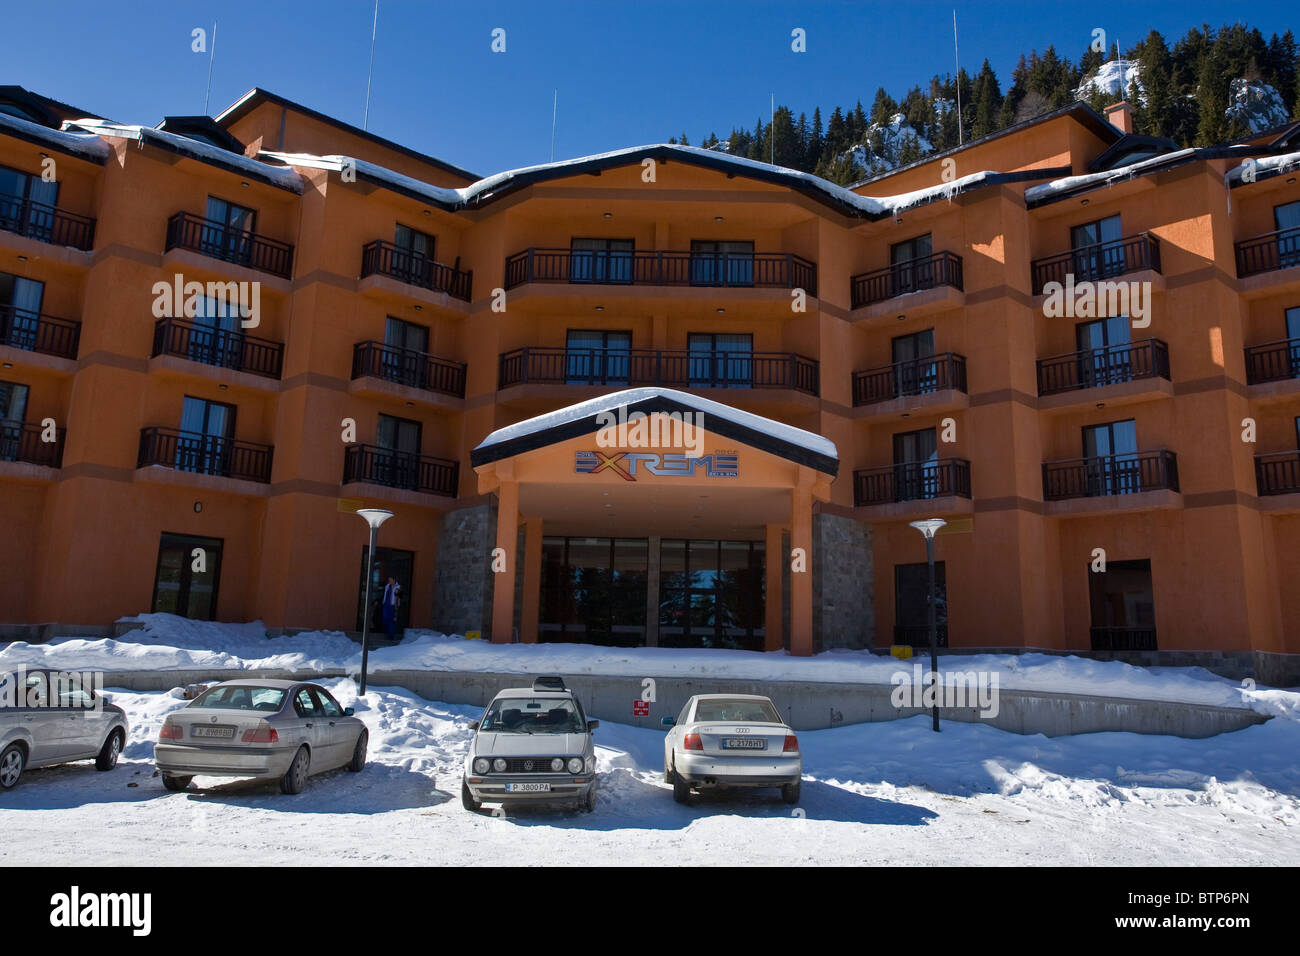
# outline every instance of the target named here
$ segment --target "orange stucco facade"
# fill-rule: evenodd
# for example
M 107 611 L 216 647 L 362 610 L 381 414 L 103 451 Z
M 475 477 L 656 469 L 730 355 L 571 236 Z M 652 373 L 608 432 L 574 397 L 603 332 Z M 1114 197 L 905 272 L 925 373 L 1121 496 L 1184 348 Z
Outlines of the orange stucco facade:
M 452 209 L 395 178 L 289 157 L 302 192 L 160 143 L 100 134 L 108 154 L 99 162 L 0 126 L 0 166 L 39 176 L 46 153 L 57 158 L 57 209 L 95 221 L 86 249 L 68 247 L 22 230 L 0 230 L 0 272 L 44 283 L 40 313 L 80 325 L 75 351 L 2 344 L 0 380 L 25 386 L 25 423 L 53 420 L 62 431 L 57 463 L 44 452 L 1 461 L 0 624 L 101 626 L 154 607 L 163 534 L 221 540 L 220 578 L 211 617 L 263 621 L 273 628 L 354 628 L 365 525 L 351 511 L 386 506 L 397 516 L 381 529 L 381 546 L 410 553 L 409 625 L 448 628 L 437 615 L 456 515 L 488 508 L 485 551 L 502 545 L 518 568 L 520 587 L 490 587 L 479 629 L 498 640 L 536 640 L 542 535 L 672 535 L 768 544 L 766 646 L 804 652 L 838 644 L 811 582 L 782 573 L 793 535 L 815 551 L 830 518 L 862 531 L 870 549 L 861 612 L 869 620 L 865 641 L 884 648 L 902 639 L 898 567 L 924 562 L 924 542 L 908 521 L 938 515 L 950 523 L 938 537 L 949 647 L 1088 650 L 1095 645 L 1098 594 L 1091 568 L 1099 548 L 1108 562 L 1147 562 L 1141 628 L 1164 651 L 1300 655 L 1300 487 L 1262 486 L 1257 457 L 1296 452 L 1300 378 L 1249 375 L 1250 349 L 1289 339 L 1286 310 L 1300 306 L 1300 264 L 1239 275 L 1237 246 L 1276 230 L 1275 209 L 1300 200 L 1294 174 L 1233 185 L 1224 175 L 1240 161 L 1201 155 L 1142 175 L 1035 200 L 1033 188 L 1056 177 L 1079 174 L 1121 138 L 1082 106 L 856 187 L 859 196 L 885 197 L 959 181 L 982 170 L 1005 174 L 901 209 L 897 215 L 863 215 L 795 183 L 666 153 L 555 171 Z M 704 479 L 643 507 L 618 477 L 574 475 L 573 453 L 583 438 L 524 453 L 509 463 L 473 468 L 470 452 L 494 430 L 637 382 L 625 371 L 599 377 L 573 345 L 583 333 L 617 333 L 618 349 L 655 356 L 658 381 L 828 438 L 839 450 L 834 480 L 728 439 L 745 472 L 701 512 Z M 1044 363 L 1078 379 L 1081 318 L 1047 316 L 1039 264 L 1077 247 L 1072 228 L 1117 216 L 1122 237 L 1153 237 L 1159 258 L 1131 254 L 1120 277 L 1149 291 L 1149 325 L 1132 328 L 1132 343 L 1159 340 L 1157 374 L 1093 375 L 1056 389 Z M 263 152 L 354 157 L 433 187 L 468 187 L 475 177 L 268 95 L 254 94 L 217 119 L 251 159 Z M 264 364 L 214 363 L 191 343 L 159 348 L 154 283 L 186 280 L 260 283 L 258 326 L 246 329 L 278 356 L 273 375 Z M 1158 462 L 1140 487 L 1102 494 L 1087 470 L 1078 494 L 1047 494 L 1045 464 L 1086 458 L 1086 429 L 1133 420 L 1138 452 Z M 248 444 L 256 468 L 178 468 L 147 429 L 178 429 L 187 398 L 236 408 L 228 441 Z M 211 196 L 255 211 L 253 234 L 291 250 L 291 267 L 173 239 L 168 220 L 182 212 L 203 218 Z M 381 446 L 380 415 L 418 424 L 418 454 L 438 478 L 391 481 L 350 446 Z M 432 237 L 437 270 L 420 281 L 363 250 L 404 226 Z M 424 329 L 421 349 L 436 371 L 396 375 L 379 345 L 369 366 L 359 342 L 391 343 L 390 318 Z M 922 493 L 901 491 L 899 434 L 935 429 L 930 458 L 957 464 L 919 471 Z M 931 361 L 924 386 L 899 387 L 899 340 L 919 332 L 924 356 L 954 356 L 937 379 Z M 709 376 L 682 356 L 719 357 L 700 341 L 749 342 L 743 371 Z M 700 250 L 746 249 L 742 279 L 696 280 Z M 949 266 L 908 273 L 891 247 L 927 235 L 926 258 L 947 254 Z M 575 239 L 621 241 L 579 282 Z M 624 505 L 611 523 L 601 496 L 613 488 Z

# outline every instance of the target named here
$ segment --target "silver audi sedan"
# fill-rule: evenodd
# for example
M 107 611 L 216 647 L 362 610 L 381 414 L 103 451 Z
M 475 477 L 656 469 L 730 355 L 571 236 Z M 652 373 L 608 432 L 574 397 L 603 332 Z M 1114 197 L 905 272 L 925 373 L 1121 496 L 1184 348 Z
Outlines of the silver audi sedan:
M 779 787 L 785 803 L 796 804 L 800 799 L 802 763 L 797 737 L 769 698 L 755 695 L 719 694 L 691 696 L 678 718 L 664 717 L 661 723 L 670 728 L 664 744 L 664 778 L 673 785 L 674 798 L 680 803 L 690 802 L 692 789 L 743 787 Z
M 342 708 L 326 689 L 314 683 L 252 679 L 227 681 L 213 686 L 187 705 L 167 716 L 155 747 L 155 762 L 167 791 L 183 791 L 196 775 L 278 779 L 282 793 L 295 794 L 301 792 L 309 776 L 343 767 L 359 773 L 366 764 L 368 733 L 363 722 L 354 716 L 351 708 Z

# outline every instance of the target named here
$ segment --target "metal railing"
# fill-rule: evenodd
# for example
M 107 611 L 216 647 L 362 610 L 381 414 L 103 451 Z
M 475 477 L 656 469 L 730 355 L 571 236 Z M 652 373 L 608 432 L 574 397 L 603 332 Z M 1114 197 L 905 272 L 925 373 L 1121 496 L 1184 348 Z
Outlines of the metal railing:
M 54 442 L 43 441 L 45 430 L 40 424 L 0 419 L 0 461 L 21 462 L 54 468 L 61 468 L 66 429 L 56 428 Z
M 1156 631 L 1154 627 L 1114 626 L 1092 626 L 1089 631 L 1093 651 L 1157 650 Z
M 372 377 L 419 389 L 463 397 L 465 392 L 466 368 L 464 364 L 442 359 L 419 351 L 397 347 L 376 341 L 369 340 L 357 343 L 354 347 L 351 378 L 355 379 L 365 376 Z
M 893 628 L 893 643 L 900 646 L 907 645 L 916 648 L 929 648 L 929 624 L 917 625 L 905 625 L 895 624 Z M 936 647 L 948 647 L 948 627 L 946 623 L 937 623 L 936 628 Z
M 949 286 L 958 290 L 963 290 L 963 263 L 960 255 L 945 251 L 897 263 L 881 269 L 853 276 L 851 280 L 851 307 L 855 308 L 890 299 L 907 293 L 944 286 Z
M 472 271 L 463 271 L 455 266 L 448 266 L 384 240 L 373 240 L 363 247 L 361 278 L 376 274 L 387 276 L 396 280 L 433 291 L 443 292 L 451 297 L 471 302 Z
M 971 498 L 970 461 L 962 459 L 950 458 L 918 462 L 902 463 L 853 472 L 855 506 L 865 506 L 952 496 Z
M 1257 491 L 1260 496 L 1285 494 L 1300 492 L 1300 450 L 1279 453 L 1255 455 L 1255 469 L 1257 484 Z
M 281 376 L 283 354 L 283 344 L 248 335 L 239 330 L 222 329 L 176 318 L 163 318 L 155 323 L 152 356 L 172 355 L 207 365 L 247 372 L 275 379 Z
M 1149 378 L 1170 378 L 1168 345 L 1160 339 L 1151 339 L 1074 352 L 1037 360 L 1038 395 L 1043 396 Z
M 137 467 L 160 466 L 186 471 L 265 483 L 270 481 L 273 454 L 273 446 L 235 440 L 231 438 L 162 427 L 148 427 L 141 430 Z
M 51 244 L 70 247 L 85 251 L 92 249 L 96 223 L 96 219 L 67 212 L 54 206 L 6 194 L 0 194 L 0 229 Z
M 683 251 L 576 251 L 569 249 L 528 248 L 506 258 L 505 289 L 529 282 L 563 282 L 579 284 L 608 284 L 678 286 L 798 288 L 816 296 L 817 268 L 815 264 L 796 255 L 785 253 L 710 253 Z
M 81 323 L 7 305 L 0 305 L 0 345 L 72 359 L 77 357 Z
M 818 395 L 820 367 L 816 361 L 794 353 L 722 351 L 621 349 L 540 348 L 527 347 L 502 354 L 499 361 L 499 388 L 528 383 L 584 385 L 652 386 L 703 388 L 787 388 Z
M 1252 384 L 1300 378 L 1300 339 L 1288 339 L 1256 346 L 1246 347 L 1245 352 L 1245 359 L 1248 384 Z
M 1131 494 L 1155 490 L 1179 491 L 1176 453 L 1165 450 L 1152 451 L 1045 462 L 1042 466 L 1044 500 L 1051 501 L 1078 498 Z
M 1067 275 L 1072 274 L 1075 282 L 1107 279 L 1134 272 L 1148 270 L 1161 271 L 1160 249 L 1158 239 L 1149 233 L 1142 233 L 1133 236 L 1077 248 L 1045 258 L 1033 260 L 1031 270 L 1034 295 L 1041 294 L 1045 285 L 1050 282 L 1065 283 Z
M 944 353 L 854 373 L 852 383 L 853 405 L 859 406 L 888 401 L 898 397 L 918 395 L 948 389 L 954 389 L 963 393 L 967 391 L 966 364 L 965 357 L 954 353 Z
M 184 212 L 178 212 L 170 217 L 167 224 L 165 251 L 178 248 L 196 252 L 213 258 L 287 278 L 291 278 L 294 249 L 292 245 L 267 238 L 250 231 L 235 229 L 223 223 Z
M 350 444 L 345 451 L 343 483 L 361 482 L 414 491 L 453 497 L 457 496 L 459 462 L 414 454 L 366 444 Z
M 1265 234 L 1235 243 L 1235 250 L 1237 273 L 1240 278 L 1300 265 L 1300 226 Z

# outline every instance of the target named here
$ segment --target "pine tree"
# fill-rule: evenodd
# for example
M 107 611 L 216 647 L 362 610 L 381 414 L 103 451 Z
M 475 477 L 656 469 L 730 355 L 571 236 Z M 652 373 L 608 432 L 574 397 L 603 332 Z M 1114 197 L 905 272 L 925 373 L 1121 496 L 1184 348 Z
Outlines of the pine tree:
M 1196 93 L 1198 108 L 1198 123 L 1195 143 L 1199 146 L 1209 146 L 1227 141 L 1229 137 L 1229 127 L 1225 116 L 1229 97 L 1230 77 L 1225 71 L 1222 52 L 1218 46 L 1212 44 L 1202 58 Z
M 1139 72 L 1146 96 L 1140 102 L 1134 99 L 1136 131 L 1148 135 L 1173 137 L 1176 131 L 1173 113 L 1173 96 L 1170 54 L 1161 34 L 1153 28 L 1142 43 L 1138 57 Z
M 982 137 L 996 131 L 998 119 L 1002 104 L 1002 97 L 996 75 L 992 69 L 989 61 L 985 59 L 982 67 L 973 84 L 974 109 L 970 133 L 972 139 Z

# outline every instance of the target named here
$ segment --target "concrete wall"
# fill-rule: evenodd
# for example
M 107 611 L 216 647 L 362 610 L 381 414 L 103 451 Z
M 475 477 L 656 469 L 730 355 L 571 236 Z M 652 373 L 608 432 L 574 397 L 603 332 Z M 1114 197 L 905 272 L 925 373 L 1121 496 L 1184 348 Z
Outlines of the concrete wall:
M 490 628 L 493 584 L 491 569 L 491 551 L 494 545 L 496 524 L 495 507 L 485 504 L 450 512 L 443 516 L 435 576 L 434 613 L 435 626 L 446 633 L 485 632 Z
M 875 617 L 872 596 L 873 571 L 872 528 L 851 518 L 827 513 L 817 513 L 813 521 L 814 546 L 812 555 L 814 599 L 814 643 L 819 650 L 833 648 L 861 648 L 872 646 L 875 629 Z

